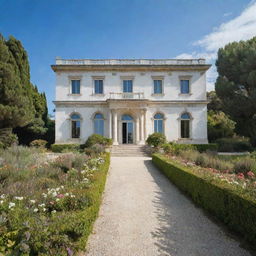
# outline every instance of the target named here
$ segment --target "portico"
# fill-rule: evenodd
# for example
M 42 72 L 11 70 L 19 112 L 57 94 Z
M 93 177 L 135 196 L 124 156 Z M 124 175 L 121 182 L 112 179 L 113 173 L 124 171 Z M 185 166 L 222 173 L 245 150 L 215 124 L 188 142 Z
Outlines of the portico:
M 111 105 L 109 113 L 109 137 L 113 139 L 113 145 L 126 144 L 134 144 L 145 145 L 145 138 L 147 138 L 146 120 L 146 116 L 147 110 L 144 106 L 136 106 L 133 108 L 129 107 L 127 108 L 126 104 L 115 103 L 116 106 Z M 131 106 L 131 103 L 128 104 Z

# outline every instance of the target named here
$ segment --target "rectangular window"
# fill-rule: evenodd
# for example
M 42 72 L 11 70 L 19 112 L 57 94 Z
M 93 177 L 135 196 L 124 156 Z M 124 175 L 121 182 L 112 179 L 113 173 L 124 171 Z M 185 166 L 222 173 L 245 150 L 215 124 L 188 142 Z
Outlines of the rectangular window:
M 72 121 L 72 138 L 79 138 L 80 136 L 80 121 Z
M 162 80 L 154 80 L 154 94 L 162 94 L 163 93 L 162 86 Z
M 94 80 L 95 95 L 96 94 L 103 94 L 103 80 Z
M 123 92 L 126 93 L 132 93 L 133 91 L 133 81 L 131 80 L 123 80 Z
M 80 94 L 80 80 L 71 80 L 71 93 L 74 94 Z
M 180 84 L 181 94 L 189 94 L 190 91 L 189 86 L 189 80 L 180 80 Z
M 160 120 L 154 120 L 154 132 L 157 133 L 163 133 L 163 120 L 159 119 Z
M 181 120 L 181 138 L 190 138 L 190 126 L 189 128 L 190 124 L 190 121 L 188 120 Z

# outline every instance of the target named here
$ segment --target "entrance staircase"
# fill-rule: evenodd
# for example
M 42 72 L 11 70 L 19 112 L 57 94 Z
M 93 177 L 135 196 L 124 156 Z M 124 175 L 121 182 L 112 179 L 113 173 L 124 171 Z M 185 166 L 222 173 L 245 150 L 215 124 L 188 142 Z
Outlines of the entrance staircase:
M 112 146 L 111 152 L 111 156 L 114 157 L 141 157 L 150 156 L 150 149 L 148 146 L 144 145 L 125 144 L 120 144 L 122 145 Z

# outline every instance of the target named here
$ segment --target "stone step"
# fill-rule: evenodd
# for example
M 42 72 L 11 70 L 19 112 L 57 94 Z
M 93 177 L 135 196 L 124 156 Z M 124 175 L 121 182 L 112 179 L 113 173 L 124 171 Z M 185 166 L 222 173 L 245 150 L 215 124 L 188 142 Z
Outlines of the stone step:
M 122 157 L 138 157 L 136 156 L 142 157 L 149 156 L 149 153 L 150 151 L 148 147 L 144 145 L 119 145 L 117 146 L 113 146 L 111 150 L 111 156 Z

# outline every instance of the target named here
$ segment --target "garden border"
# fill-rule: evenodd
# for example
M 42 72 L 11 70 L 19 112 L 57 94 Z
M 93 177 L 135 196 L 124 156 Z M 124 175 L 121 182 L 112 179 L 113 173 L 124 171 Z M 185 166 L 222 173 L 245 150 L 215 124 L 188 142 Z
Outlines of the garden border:
M 197 175 L 189 168 L 178 164 L 160 154 L 154 154 L 152 157 L 153 164 L 162 172 L 166 175 L 169 180 L 173 183 L 181 190 L 189 195 L 196 204 L 203 208 L 223 222 L 232 230 L 237 232 L 242 235 L 249 242 L 256 247 L 256 201 L 241 195 L 232 190 L 225 187 L 220 184 L 216 184 Z

